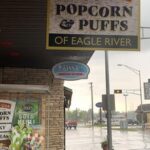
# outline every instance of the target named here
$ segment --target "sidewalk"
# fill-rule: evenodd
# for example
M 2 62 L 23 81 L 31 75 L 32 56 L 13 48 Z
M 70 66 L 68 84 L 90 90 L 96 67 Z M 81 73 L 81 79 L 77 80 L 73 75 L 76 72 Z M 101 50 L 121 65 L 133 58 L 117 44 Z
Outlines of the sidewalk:
M 66 150 L 101 150 L 101 145 L 100 143 L 106 139 L 107 133 L 107 129 L 105 128 L 97 128 L 95 127 L 93 131 L 92 128 L 77 128 L 77 130 L 66 130 Z M 144 131 L 140 130 L 134 131 L 128 131 L 112 130 L 112 134 L 113 146 L 114 150 L 150 150 L 150 130 L 146 130 Z

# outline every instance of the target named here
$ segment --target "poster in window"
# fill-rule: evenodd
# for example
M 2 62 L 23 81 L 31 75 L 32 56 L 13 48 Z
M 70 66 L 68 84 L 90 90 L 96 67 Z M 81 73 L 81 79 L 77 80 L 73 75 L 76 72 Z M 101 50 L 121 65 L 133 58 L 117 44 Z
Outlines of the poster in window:
M 18 100 L 16 104 L 16 107 L 13 121 L 13 125 L 15 125 L 19 123 L 20 122 L 21 122 L 27 125 L 31 126 L 35 125 L 39 125 L 39 100 L 35 100 L 30 99 L 26 100 Z

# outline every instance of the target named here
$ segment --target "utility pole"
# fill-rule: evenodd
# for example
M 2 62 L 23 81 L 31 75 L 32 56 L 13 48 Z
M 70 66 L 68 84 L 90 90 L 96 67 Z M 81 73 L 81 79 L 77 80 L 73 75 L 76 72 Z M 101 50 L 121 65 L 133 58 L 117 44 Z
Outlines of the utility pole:
M 90 82 L 91 96 L 91 108 L 92 112 L 91 110 L 92 123 L 92 129 L 94 126 L 94 119 L 93 106 L 93 84 L 94 83 Z

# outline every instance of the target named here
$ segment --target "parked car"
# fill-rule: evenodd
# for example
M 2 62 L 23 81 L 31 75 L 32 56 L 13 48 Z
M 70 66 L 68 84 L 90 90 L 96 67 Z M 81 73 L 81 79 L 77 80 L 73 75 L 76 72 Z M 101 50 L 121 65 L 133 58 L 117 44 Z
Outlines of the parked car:
M 77 127 L 77 121 L 73 120 L 68 120 L 70 121 L 65 121 L 65 128 L 68 129 L 72 129 L 72 128 L 76 129 Z
M 126 120 L 128 121 L 128 125 L 138 125 L 140 123 L 136 120 L 130 119 Z
M 107 121 L 103 120 L 99 121 L 101 120 L 96 120 L 98 121 L 94 121 L 94 125 L 100 125 L 101 124 L 106 125 L 107 123 Z

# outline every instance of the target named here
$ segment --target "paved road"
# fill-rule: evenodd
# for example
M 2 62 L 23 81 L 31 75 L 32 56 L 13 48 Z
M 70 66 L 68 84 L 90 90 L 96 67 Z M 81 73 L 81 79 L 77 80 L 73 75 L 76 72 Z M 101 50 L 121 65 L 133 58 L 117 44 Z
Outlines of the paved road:
M 73 130 L 66 130 L 66 150 L 101 150 L 101 146 L 100 143 L 104 140 L 106 139 L 107 133 L 107 129 L 105 128 L 97 128 L 95 127 L 93 131 L 92 128 L 85 128 L 81 127 L 76 130 L 72 129 Z M 112 137 L 114 150 L 150 150 L 150 130 L 146 130 L 144 131 L 140 130 L 136 131 L 128 131 L 112 130 Z

